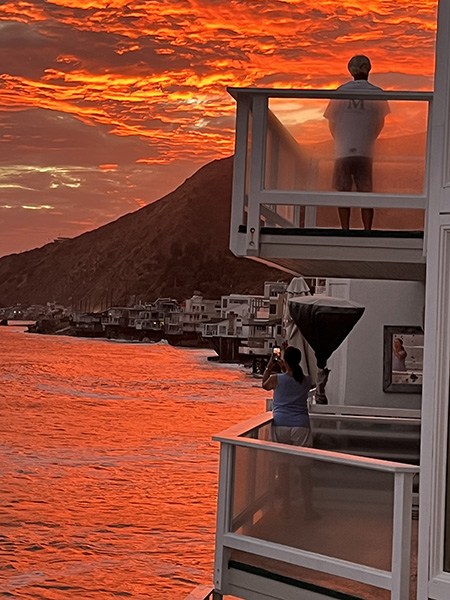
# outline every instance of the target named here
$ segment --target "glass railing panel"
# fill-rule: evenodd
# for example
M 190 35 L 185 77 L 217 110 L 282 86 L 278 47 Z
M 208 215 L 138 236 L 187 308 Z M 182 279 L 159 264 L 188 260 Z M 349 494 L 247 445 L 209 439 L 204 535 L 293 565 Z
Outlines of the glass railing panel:
M 253 453 L 251 457 L 243 463 L 240 458 L 240 447 L 235 447 L 235 462 L 236 468 L 234 472 L 233 491 L 233 522 L 232 531 L 236 528 L 238 529 L 245 528 L 249 520 L 252 521 L 254 513 L 258 513 L 259 507 L 263 507 L 267 502 L 271 491 L 267 486 L 268 481 L 265 476 L 260 476 L 272 471 L 272 456 L 268 453 Z
M 352 454 L 385 460 L 392 460 L 398 462 L 405 462 L 409 464 L 418 464 L 420 455 L 420 423 L 380 422 L 375 419 L 357 419 L 351 420 L 334 415 L 328 416 L 311 414 L 311 424 L 315 448 Z
M 347 100 L 298 99 L 274 98 L 269 99 L 266 145 L 265 189 L 311 191 L 349 191 L 348 164 L 336 172 L 336 160 L 346 156 L 354 157 L 365 156 L 372 160 L 372 167 L 359 161 L 355 169 L 359 170 L 358 191 L 392 194 L 407 194 L 420 195 L 424 193 L 428 110 L 428 103 L 417 101 L 372 101 L 355 96 Z M 334 123 L 334 137 L 330 130 L 330 123 Z M 357 191 L 354 178 L 351 190 Z M 369 186 L 369 175 L 372 171 L 372 182 Z
M 305 219 L 305 206 L 300 206 L 275 204 L 263 204 L 261 210 L 261 220 L 265 227 L 282 227 L 303 228 L 306 226 Z
M 270 441 L 272 421 L 271 418 L 268 422 L 252 430 L 245 433 L 242 437 L 244 437 L 266 441 Z
M 425 211 L 420 209 L 384 208 L 375 208 L 374 212 L 373 229 L 379 230 L 400 231 L 423 231 L 425 222 Z M 317 207 L 316 218 L 316 227 L 321 228 L 340 228 L 340 224 L 337 207 L 321 206 Z M 362 228 L 362 223 L 361 212 L 356 205 L 351 209 L 350 226 L 351 229 Z M 401 198 L 398 203 L 401 205 Z
M 384 570 L 390 570 L 393 528 L 394 474 L 316 460 L 295 455 L 243 447 L 236 447 L 231 530 L 235 533 Z
M 299 206 L 280 204 L 262 204 L 261 213 L 261 221 L 265 227 L 295 228 L 318 228 L 335 229 L 340 227 L 338 208 L 330 206 Z M 425 211 L 420 209 L 382 208 L 374 208 L 373 229 L 395 231 L 424 231 Z M 351 212 L 350 225 L 351 229 L 362 228 L 361 211 L 355 205 Z

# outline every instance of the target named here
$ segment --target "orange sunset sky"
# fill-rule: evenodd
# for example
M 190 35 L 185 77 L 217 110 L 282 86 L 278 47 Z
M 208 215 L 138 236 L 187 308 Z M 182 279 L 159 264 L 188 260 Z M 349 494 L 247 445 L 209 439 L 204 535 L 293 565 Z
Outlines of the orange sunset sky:
M 50 0 L 2 1 L 0 7 L 0 152 L 0 256 L 40 246 L 60 235 L 72 237 L 97 227 L 165 195 L 206 162 L 233 154 L 235 101 L 226 93 L 226 86 L 333 88 L 349 79 L 345 64 L 353 54 L 366 53 L 372 58 L 371 82 L 388 90 L 432 90 L 437 1 L 419 0 Z

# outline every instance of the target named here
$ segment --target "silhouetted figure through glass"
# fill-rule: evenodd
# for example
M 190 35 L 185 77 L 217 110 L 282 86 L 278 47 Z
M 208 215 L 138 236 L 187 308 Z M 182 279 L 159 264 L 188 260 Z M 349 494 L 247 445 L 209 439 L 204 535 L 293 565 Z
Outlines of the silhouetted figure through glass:
M 376 101 L 358 98 L 356 92 L 361 91 L 383 91 L 367 81 L 371 67 L 370 59 L 362 55 L 356 55 L 348 62 L 348 69 L 354 80 L 340 86 L 337 90 L 355 92 L 355 98 L 351 98 L 343 100 L 331 100 L 323 116 L 329 121 L 330 131 L 335 141 L 335 163 L 333 177 L 333 187 L 336 191 L 351 192 L 354 184 L 357 192 L 372 192 L 373 188 L 372 177 L 372 169 L 373 155 L 375 142 L 383 127 L 385 118 L 390 111 L 387 101 Z M 361 214 L 365 230 L 371 230 L 374 212 L 372 208 L 361 208 Z M 341 207 L 338 211 L 342 229 L 349 229 L 351 209 L 347 207 Z

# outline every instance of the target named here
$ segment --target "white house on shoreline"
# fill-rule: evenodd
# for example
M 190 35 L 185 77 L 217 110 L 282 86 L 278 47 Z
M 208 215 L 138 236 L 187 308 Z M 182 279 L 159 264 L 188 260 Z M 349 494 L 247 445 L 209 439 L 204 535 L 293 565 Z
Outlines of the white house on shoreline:
M 282 330 L 282 318 L 285 305 L 287 284 L 283 282 L 264 282 L 264 295 L 259 296 L 239 294 L 232 294 L 221 297 L 221 313 L 219 317 L 209 322 L 205 322 L 202 327 L 202 337 L 210 341 L 220 358 L 226 362 L 242 362 L 252 358 L 259 360 L 268 358 L 274 346 L 280 345 L 283 339 Z
M 145 303 L 129 307 L 111 307 L 100 313 L 88 313 L 74 312 L 72 318 L 76 334 L 81 335 L 105 335 L 111 338 L 130 337 L 134 339 L 151 340 L 167 339 L 171 343 L 184 345 L 188 343 L 193 345 L 209 342 L 216 351 L 220 359 L 226 362 L 246 362 L 248 358 L 254 356 L 267 358 L 273 346 L 282 341 L 282 328 L 281 319 L 285 305 L 287 283 L 282 282 L 264 282 L 264 295 L 229 294 L 217 299 L 206 299 L 198 291 L 190 298 L 180 303 L 171 298 L 159 298 L 154 302 Z

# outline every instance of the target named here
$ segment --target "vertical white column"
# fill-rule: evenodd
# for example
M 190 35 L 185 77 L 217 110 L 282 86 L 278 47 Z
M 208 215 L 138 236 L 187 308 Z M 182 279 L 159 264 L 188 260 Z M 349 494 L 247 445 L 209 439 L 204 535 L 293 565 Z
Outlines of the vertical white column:
M 305 228 L 314 228 L 316 227 L 317 219 L 317 207 L 313 206 L 305 206 Z
M 247 235 L 247 254 L 256 256 L 259 251 L 260 207 L 260 196 L 264 186 L 265 158 L 267 119 L 267 97 L 260 95 L 255 95 L 253 102 L 253 114 L 250 171 L 250 178 L 248 208 Z
M 241 94 L 237 95 L 235 149 L 233 171 L 232 201 L 231 210 L 230 239 L 230 248 L 235 254 L 240 255 L 239 234 L 238 230 L 240 225 L 244 223 L 244 215 L 246 200 L 247 161 L 249 126 L 249 118 L 251 107 L 251 98 L 247 95 Z
M 424 600 L 430 597 L 446 600 L 450 597 L 450 582 L 440 584 L 443 567 L 444 539 L 443 527 L 445 511 L 448 407 L 448 349 L 449 295 L 450 291 L 448 273 L 450 266 L 449 243 L 450 207 L 449 159 L 450 63 L 450 1 L 439 0 L 438 25 L 436 49 L 435 88 L 433 99 L 431 123 L 431 142 L 429 146 L 429 188 L 426 227 L 426 244 L 427 268 L 425 314 L 425 332 L 422 407 L 420 499 L 419 514 L 418 586 L 417 599 Z
M 224 535 L 229 532 L 231 516 L 231 508 L 233 473 L 233 447 L 232 445 L 221 442 L 220 453 L 218 500 L 216 528 L 215 562 L 214 571 L 214 585 L 218 594 L 226 594 L 227 584 L 228 565 L 230 550 L 224 547 Z
M 393 527 L 392 570 L 391 600 L 409 600 L 410 584 L 411 540 L 412 500 L 412 494 L 413 474 L 401 473 L 395 473 L 394 484 L 394 504 Z
M 317 159 L 310 158 L 308 165 L 308 189 L 313 190 L 319 190 L 319 185 L 318 163 Z M 317 207 L 305 205 L 305 221 L 304 228 L 316 228 L 317 220 Z
M 431 158 L 432 136 L 433 110 L 433 100 L 428 103 L 427 131 L 426 154 L 424 184 L 424 189 L 423 191 L 427 198 L 425 215 L 424 226 L 424 234 L 423 253 L 425 257 L 427 253 L 427 240 L 429 227 L 428 226 L 428 220 L 430 212 L 429 208 L 430 188 L 430 166 Z
M 427 409 L 431 413 L 425 417 L 425 432 L 422 426 L 422 456 L 421 469 L 420 498 L 419 565 L 421 576 L 418 581 L 418 593 L 426 589 L 432 599 L 447 600 L 450 596 L 450 573 L 444 573 L 445 546 L 449 544 L 445 531 L 446 513 L 446 501 L 448 485 L 447 464 L 448 456 L 449 391 L 450 371 L 450 214 L 440 214 L 436 237 L 437 247 L 428 254 L 440 257 L 435 268 L 430 272 L 428 277 L 435 279 L 434 286 L 429 288 L 434 290 L 435 299 L 430 302 L 434 309 L 435 316 L 427 306 L 427 319 L 425 325 L 425 334 L 433 331 L 433 335 L 428 334 L 429 347 L 434 354 L 432 365 L 428 355 L 428 362 L 424 366 L 424 382 L 426 373 L 431 372 L 434 378 L 430 382 L 433 390 L 428 407 L 422 409 L 423 420 Z M 427 400 L 424 396 L 424 407 L 428 404 Z M 424 564 L 424 555 L 428 562 Z

